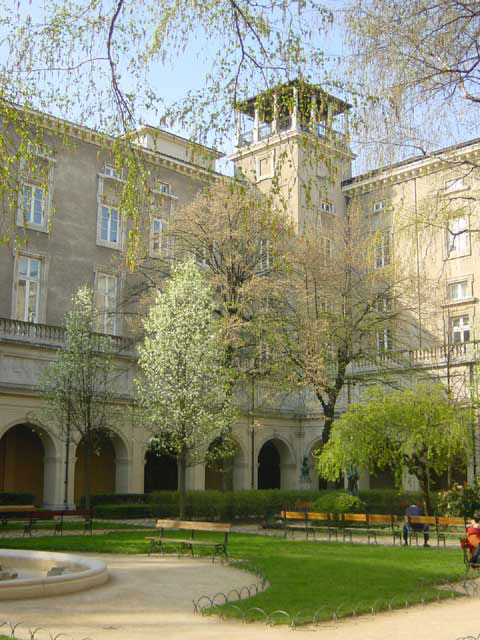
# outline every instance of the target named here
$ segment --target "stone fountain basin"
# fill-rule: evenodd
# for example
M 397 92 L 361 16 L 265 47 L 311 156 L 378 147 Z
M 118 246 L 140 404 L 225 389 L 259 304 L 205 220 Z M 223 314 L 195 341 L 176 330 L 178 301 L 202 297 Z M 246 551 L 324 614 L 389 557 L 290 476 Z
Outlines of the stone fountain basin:
M 18 578 L 0 581 L 0 600 L 8 600 L 55 596 L 77 592 L 101 585 L 108 581 L 109 577 L 106 563 L 93 557 L 64 553 L 23 550 L 14 550 L 0 549 L 0 564 L 4 570 L 18 573 Z M 68 571 L 61 575 L 47 577 L 47 572 L 53 567 L 63 567 Z

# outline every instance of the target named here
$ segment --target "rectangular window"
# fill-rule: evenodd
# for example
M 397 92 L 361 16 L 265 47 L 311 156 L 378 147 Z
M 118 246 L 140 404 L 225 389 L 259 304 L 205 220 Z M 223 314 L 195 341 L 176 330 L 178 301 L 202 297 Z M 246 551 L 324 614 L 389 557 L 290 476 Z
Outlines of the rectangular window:
M 117 297 L 117 280 L 116 276 L 102 273 L 97 273 L 96 292 L 97 324 L 97 332 L 113 335 L 116 335 L 116 317 L 115 317 Z
M 170 186 L 168 183 L 160 182 L 162 181 L 157 181 L 155 187 L 155 189 L 161 193 L 168 194 L 170 193 Z
M 378 201 L 373 204 L 373 211 L 374 213 L 378 213 L 384 210 L 385 208 L 385 201 L 383 200 L 379 201 Z
M 334 212 L 334 206 L 332 202 L 324 200 L 323 199 L 320 203 L 320 209 L 325 212 L 332 213 Z
M 104 242 L 112 244 L 120 244 L 119 213 L 117 209 L 113 207 L 102 206 L 101 211 L 100 239 Z
M 166 232 L 167 232 L 168 223 L 166 221 L 159 218 L 152 218 L 151 235 L 151 255 L 155 257 L 169 258 L 173 257 L 173 238 L 169 237 Z
M 457 178 L 451 179 L 445 182 L 445 191 L 447 192 L 451 192 L 463 189 L 465 185 L 464 183 L 464 179 L 463 177 L 459 177 Z
M 20 256 L 18 260 L 17 279 L 17 291 L 16 314 L 17 319 L 28 322 L 38 322 L 39 295 L 41 268 L 41 262 L 37 259 Z
M 44 190 L 40 187 L 28 184 L 24 184 L 23 189 L 23 219 L 25 223 L 38 226 L 42 226 L 44 222 L 44 213 L 45 203 Z
M 452 301 L 456 301 L 469 298 L 470 296 L 469 288 L 469 284 L 467 280 L 448 284 L 448 300 Z
M 104 166 L 103 174 L 108 177 L 112 177 L 111 178 L 120 180 L 122 176 L 121 177 L 121 173 L 120 173 L 116 170 L 114 165 L 107 162 Z
M 259 173 L 260 177 L 262 177 L 271 173 L 271 161 L 270 157 L 265 157 L 267 158 L 261 158 L 259 161 Z
M 388 327 L 376 332 L 376 347 L 377 353 L 384 353 L 392 350 L 392 331 Z
M 391 297 L 387 296 L 381 296 L 376 303 L 376 308 L 379 314 L 385 315 L 391 313 L 393 309 L 393 301 Z
M 375 249 L 375 265 L 376 269 L 382 268 L 390 264 L 391 260 L 391 244 L 392 234 L 391 227 L 381 232 L 377 238 Z
M 465 216 L 459 216 L 449 220 L 446 241 L 447 245 L 446 249 L 447 257 L 451 258 L 464 256 L 470 253 L 469 241 L 469 237 L 467 219 Z
M 450 323 L 450 337 L 453 344 L 458 344 L 462 343 L 469 342 L 470 338 L 469 315 L 462 315 L 462 316 L 451 318 Z

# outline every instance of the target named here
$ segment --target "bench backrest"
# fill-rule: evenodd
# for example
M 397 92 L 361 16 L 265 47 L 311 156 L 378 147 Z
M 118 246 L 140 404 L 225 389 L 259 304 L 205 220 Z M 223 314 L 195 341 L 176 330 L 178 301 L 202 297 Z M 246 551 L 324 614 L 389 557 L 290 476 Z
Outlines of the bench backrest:
M 165 529 L 173 529 L 193 531 L 207 531 L 230 532 L 233 525 L 226 523 L 198 522 L 196 521 L 183 521 L 172 519 L 165 519 L 163 520 L 157 520 L 156 524 L 156 528 Z
M 331 514 L 325 512 L 309 512 L 306 514 L 309 521 L 320 521 L 327 522 L 334 518 Z
M 392 516 L 391 515 L 383 514 L 368 514 L 368 520 L 370 524 L 384 524 L 393 525 L 394 520 Z
M 286 520 L 298 520 L 305 521 L 307 516 L 306 512 L 288 511 L 282 511 L 281 513 L 281 517 Z
M 3 513 L 27 512 L 35 510 L 37 508 L 33 505 L 0 505 L 0 514 Z
M 366 514 L 352 513 L 344 513 L 343 516 L 343 520 L 346 522 L 367 523 L 367 516 Z
M 465 518 L 458 517 L 437 516 L 437 521 L 438 525 L 443 526 L 458 526 L 465 527 L 466 525 Z
M 409 523 L 409 524 L 413 524 L 436 525 L 436 518 L 433 516 L 405 516 L 405 521 Z

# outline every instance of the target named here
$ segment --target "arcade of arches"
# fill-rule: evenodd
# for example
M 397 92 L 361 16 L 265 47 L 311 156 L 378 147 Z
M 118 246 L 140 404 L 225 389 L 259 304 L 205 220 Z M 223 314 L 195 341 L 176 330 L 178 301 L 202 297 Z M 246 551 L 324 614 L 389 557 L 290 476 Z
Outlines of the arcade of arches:
M 16 492 L 34 494 L 36 505 L 43 502 L 45 449 L 41 435 L 41 431 L 28 424 L 21 424 L 11 427 L 0 440 L 0 492 Z

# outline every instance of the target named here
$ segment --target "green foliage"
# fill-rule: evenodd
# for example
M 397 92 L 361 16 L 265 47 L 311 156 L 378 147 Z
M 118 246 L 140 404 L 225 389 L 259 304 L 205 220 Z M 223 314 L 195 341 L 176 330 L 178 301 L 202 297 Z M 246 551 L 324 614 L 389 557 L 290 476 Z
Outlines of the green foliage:
M 29 493 L 4 492 L 0 494 L 0 505 L 29 505 L 34 504 L 35 499 L 34 495 Z
M 419 482 L 427 512 L 431 512 L 430 495 L 431 472 L 442 474 L 456 458 L 466 459 L 471 446 L 469 411 L 462 411 L 451 402 L 442 386 L 418 385 L 414 390 L 388 390 L 379 386 L 368 389 L 361 401 L 351 404 L 346 412 L 335 421 L 331 438 L 319 454 L 317 467 L 321 475 L 332 480 L 337 479 L 346 468 L 391 468 L 399 479 L 405 467 Z
M 395 489 L 370 489 L 359 491 L 359 497 L 365 505 L 367 513 L 376 514 L 388 514 L 403 515 L 406 508 L 412 504 L 422 500 L 422 495 L 418 492 L 405 492 Z M 432 499 L 435 504 L 436 496 L 432 495 Z
M 437 503 L 437 513 L 450 516 L 471 517 L 475 512 L 480 511 L 480 482 L 478 478 L 474 478 L 473 483 L 464 486 L 459 484 L 454 484 L 449 490 L 440 492 L 439 491 Z
M 365 513 L 366 507 L 365 503 L 358 497 L 350 494 L 345 491 L 337 490 L 327 490 L 321 492 L 321 495 L 316 499 L 313 511 L 336 513 Z
M 91 496 L 91 506 L 95 507 L 99 505 L 113 505 L 130 503 L 128 504 L 149 504 L 149 494 L 142 493 L 140 494 L 118 494 L 114 494 L 97 494 Z M 81 508 L 85 508 L 85 496 L 81 496 L 80 503 Z
M 152 515 L 151 505 L 141 504 L 136 504 L 121 503 L 117 504 L 107 504 L 97 505 L 95 508 L 95 518 L 116 519 L 143 518 L 150 518 Z

